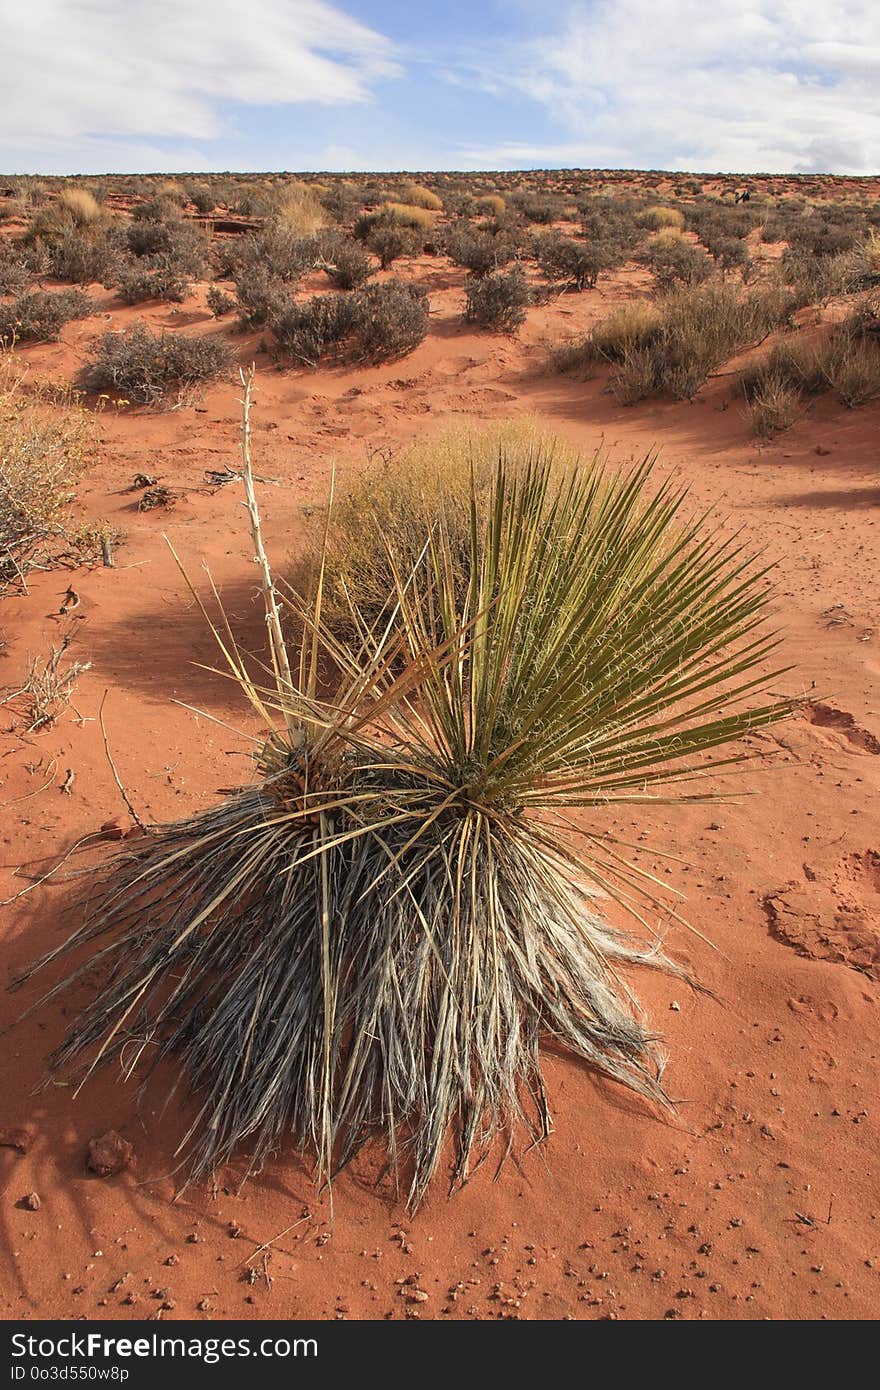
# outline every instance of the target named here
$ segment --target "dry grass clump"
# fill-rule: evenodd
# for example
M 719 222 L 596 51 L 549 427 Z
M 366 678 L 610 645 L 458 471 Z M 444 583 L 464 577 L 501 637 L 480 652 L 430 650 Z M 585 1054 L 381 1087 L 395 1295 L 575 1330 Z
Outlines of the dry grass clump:
M 179 400 L 229 368 L 232 355 L 227 344 L 217 337 L 169 333 L 153 334 L 144 324 L 136 324 L 126 330 L 104 334 L 85 372 L 85 380 L 90 390 L 109 393 L 135 403 L 154 404 L 165 401 L 171 396 Z
M 33 217 L 25 234 L 26 240 L 33 242 L 40 241 L 51 246 L 72 229 L 80 230 L 97 226 L 106 220 L 106 214 L 92 194 L 86 188 L 62 188 L 54 200 L 38 210 Z
M 748 395 L 748 403 L 753 431 L 758 437 L 770 437 L 791 427 L 802 412 L 802 392 L 781 373 L 768 371 L 762 374 Z
M 801 333 L 790 335 L 777 344 L 766 357 L 742 372 L 738 384 L 751 407 L 757 401 L 787 392 L 799 402 L 803 396 L 833 391 L 847 408 L 855 408 L 880 397 L 880 341 L 870 333 L 860 332 L 864 319 L 857 310 L 849 318 L 822 338 Z
M 57 647 L 52 645 L 46 658 L 33 657 L 29 659 L 27 675 L 22 685 L 4 698 L 0 704 L 10 706 L 20 714 L 28 733 L 34 733 L 55 724 L 71 701 L 79 676 L 91 668 L 91 662 L 71 661 L 66 655 L 72 639 L 67 634 Z
M 335 633 L 354 636 L 351 607 L 352 596 L 356 594 L 359 617 L 369 627 L 377 626 L 394 590 L 394 572 L 408 573 L 417 566 L 427 534 L 441 518 L 453 567 L 456 600 L 463 603 L 470 576 L 469 557 L 472 494 L 482 507 L 490 493 L 500 458 L 508 469 L 517 470 L 533 455 L 545 459 L 554 477 L 576 464 L 577 452 L 530 419 L 471 429 L 459 429 L 412 446 L 381 462 L 374 463 L 337 498 L 324 521 L 330 528 L 330 544 L 325 555 L 320 542 L 315 540 L 298 562 L 291 582 L 303 594 L 311 592 L 323 567 L 324 617 Z
M 58 340 L 61 328 L 68 322 L 86 317 L 92 312 L 92 301 L 80 290 L 69 289 L 58 291 L 30 290 L 10 301 L 0 304 L 0 343 L 9 346 L 15 342 L 48 342 Z
M 296 182 L 285 186 L 283 196 L 274 218 L 280 226 L 300 237 L 313 236 L 321 228 L 327 224 L 327 212 L 321 201 L 319 194 L 308 185 Z
M 662 205 L 654 205 L 645 209 L 636 219 L 639 226 L 655 231 L 663 229 L 673 229 L 682 230 L 685 224 L 684 214 L 678 209 Z
M 406 206 L 417 207 L 437 212 L 441 211 L 443 207 L 443 201 L 437 194 L 426 187 L 415 183 L 408 183 L 400 190 L 400 202 Z
M 482 276 L 469 276 L 466 285 L 466 298 L 465 321 L 493 331 L 513 332 L 525 321 L 527 308 L 532 301 L 532 295 L 523 269 L 519 265 L 509 270 L 498 270 Z
M 479 195 L 474 201 L 474 206 L 476 212 L 496 218 L 502 218 L 506 210 L 506 201 L 501 195 L 493 194 Z
M 713 373 L 733 356 L 761 340 L 769 332 L 789 320 L 791 301 L 774 288 L 747 290 L 733 282 L 714 277 L 701 284 L 679 286 L 650 303 L 625 304 L 599 323 L 582 343 L 565 348 L 557 357 L 557 365 L 563 370 L 609 362 L 615 365 L 608 386 L 622 403 L 633 404 L 651 395 L 668 395 L 676 399 L 690 399 Z
M 25 585 L 30 571 L 51 566 L 65 555 L 82 553 L 68 509 L 75 495 L 76 482 L 91 459 L 94 446 L 91 417 L 68 398 L 53 399 L 27 385 L 7 362 L 0 373 L 0 593 Z
M 738 545 L 685 518 L 681 492 L 652 484 L 648 465 L 617 473 L 593 463 L 557 483 L 540 454 L 507 465 L 500 459 L 487 497 L 472 501 L 467 560 L 472 581 L 459 602 L 442 514 L 424 534 L 416 570 L 396 573 L 384 631 L 364 628 L 351 594 L 357 641 L 347 650 L 324 628 L 319 597 L 309 609 L 289 598 L 303 641 L 285 648 L 252 490 L 247 493 L 264 589 L 274 675 L 265 688 L 254 683 L 222 617 L 214 629 L 233 673 L 267 731 L 256 747 L 256 780 L 202 813 L 139 838 L 90 882 L 86 923 L 40 966 L 73 949 L 81 962 L 45 998 L 76 988 L 72 1023 L 52 1058 L 52 1073 L 89 1075 L 99 1064 L 117 1061 L 125 1077 L 173 1062 L 180 1072 L 173 1089 L 195 1098 L 195 1115 L 176 1153 L 186 1181 L 234 1158 L 251 1173 L 288 1142 L 314 1153 L 319 1180 L 328 1181 L 377 1132 L 387 1143 L 390 1168 L 417 1206 L 452 1139 L 451 1183 L 463 1183 L 493 1140 L 523 1125 L 534 1142 L 551 1132 L 539 1052 L 543 1037 L 638 1094 L 663 1104 L 660 1058 L 619 974 L 633 966 L 676 970 L 657 945 L 609 926 L 596 912 L 597 889 L 628 905 L 640 922 L 658 907 L 649 882 L 626 863 L 609 820 L 616 806 L 700 798 L 706 770 L 736 755 L 716 752 L 742 733 L 790 713 L 793 704 L 763 695 L 774 676 L 758 676 L 777 641 L 762 625 L 768 591 Z M 586 827 L 572 845 L 572 809 L 587 808 Z M 316 673 L 327 662 L 339 674 L 321 691 Z
M 390 201 L 385 203 L 380 211 L 380 219 L 388 224 L 411 228 L 425 232 L 430 231 L 434 228 L 436 221 L 436 213 L 424 207 L 416 205 L 410 205 L 394 201 Z

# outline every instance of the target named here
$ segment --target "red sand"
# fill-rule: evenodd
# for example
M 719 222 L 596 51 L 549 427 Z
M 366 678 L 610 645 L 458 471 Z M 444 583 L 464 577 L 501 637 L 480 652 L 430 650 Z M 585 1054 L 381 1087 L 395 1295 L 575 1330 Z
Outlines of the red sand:
M 382 1150 L 370 1149 L 333 1188 L 333 1215 L 298 1154 L 283 1154 L 238 1196 L 236 1172 L 218 1173 L 216 1191 L 197 1186 L 172 1205 L 171 1156 L 182 1118 L 173 1107 L 164 1116 L 103 1073 L 76 1098 L 63 1086 L 31 1094 L 64 1023 L 62 1010 L 43 1012 L 5 1034 L 0 1068 L 0 1128 L 24 1127 L 33 1141 L 27 1153 L 1 1147 L 3 1242 L 0 1313 L 4 1317 L 174 1317 L 868 1318 L 876 1314 L 880 1265 L 878 1018 L 880 870 L 878 652 L 880 645 L 877 442 L 880 405 L 851 412 L 824 400 L 774 444 L 757 446 L 728 381 L 713 382 L 696 403 L 619 408 L 601 388 L 550 372 L 545 344 L 577 331 L 643 282 L 639 271 L 622 272 L 609 287 L 535 308 L 517 341 L 469 332 L 461 324 L 461 274 L 426 258 L 414 270 L 432 292 L 432 334 L 411 357 L 385 368 L 281 374 L 260 357 L 254 424 L 255 469 L 284 483 L 261 488 L 268 543 L 277 565 L 297 543 L 304 505 L 323 500 L 333 459 L 342 473 L 366 467 L 368 452 L 459 423 L 533 414 L 589 452 L 602 443 L 617 460 L 662 446 L 659 470 L 690 481 L 696 508 L 710 503 L 779 561 L 777 615 L 793 672 L 780 685 L 817 692 L 807 715 L 748 740 L 761 762 L 743 781 L 755 794 L 713 808 L 642 810 L 616 823 L 642 844 L 641 860 L 686 894 L 689 919 L 712 944 L 678 931 L 668 943 L 718 996 L 714 999 L 662 978 L 639 978 L 636 988 L 669 1046 L 668 1089 L 680 1104 L 672 1124 L 556 1056 L 545 1062 L 556 1131 L 543 1152 L 516 1153 L 496 1179 L 491 1161 L 450 1201 L 439 1183 L 411 1220 L 380 1177 Z M 77 630 L 72 656 L 93 662 L 62 719 L 49 731 L 24 737 L 7 708 L 0 737 L 0 799 L 4 807 L 0 896 L 9 897 L 76 840 L 123 812 L 95 719 L 106 690 L 105 720 L 121 778 L 144 818 L 169 819 L 205 805 L 248 771 L 235 736 L 172 702 L 181 699 L 234 722 L 242 718 L 227 683 L 188 664 L 214 661 L 213 645 L 160 537 L 165 529 L 194 577 L 206 560 L 246 641 L 258 642 L 261 627 L 238 487 L 206 489 L 203 470 L 236 466 L 238 391 L 228 382 L 176 412 L 107 411 L 100 417 L 101 457 L 79 492 L 83 510 L 125 527 L 117 568 L 35 575 L 29 596 L 3 601 L 0 680 L 10 687 L 68 626 Z M 67 932 L 65 886 L 39 888 L 3 911 L 4 968 L 11 974 Z M 69 381 L 103 322 L 94 318 L 66 327 L 62 343 L 19 352 L 36 374 Z M 85 1169 L 89 1140 L 113 1127 L 135 1146 L 136 1166 L 117 1177 L 99 1179 Z M 216 333 L 201 292 L 182 309 L 113 310 L 114 324 L 134 319 Z M 129 486 L 137 471 L 155 474 L 178 495 L 173 510 L 137 513 Z M 270 1240 L 271 1255 L 247 1283 L 244 1260 Z M 7 1020 L 38 993 L 32 986 L 2 1003 Z M 414 1274 L 428 1300 L 409 1305 L 401 1282 Z M 69 582 L 82 600 L 68 618 L 58 612 Z M 256 341 L 231 337 L 244 363 Z M 69 768 L 76 776 L 68 796 L 58 791 Z

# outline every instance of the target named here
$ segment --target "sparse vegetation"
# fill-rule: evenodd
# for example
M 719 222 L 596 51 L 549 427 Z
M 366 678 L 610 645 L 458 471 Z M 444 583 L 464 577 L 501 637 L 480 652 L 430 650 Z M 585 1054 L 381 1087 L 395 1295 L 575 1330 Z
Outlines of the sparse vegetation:
M 227 370 L 232 359 L 229 349 L 223 340 L 213 336 L 198 336 L 175 333 L 153 334 L 144 324 L 137 324 L 128 329 L 104 334 L 85 374 L 86 384 L 93 391 L 111 393 L 136 403 L 155 404 L 191 391 Z
M 81 290 L 70 289 L 57 291 L 29 290 L 9 302 L 0 304 L 0 344 L 10 345 L 14 342 L 48 342 L 57 340 L 62 327 L 70 321 L 86 317 L 92 310 L 92 301 Z
M 470 276 L 466 286 L 466 321 L 494 331 L 512 332 L 525 321 L 527 308 L 531 301 L 531 294 L 524 271 L 519 266 L 507 271 L 499 270 L 480 277 Z

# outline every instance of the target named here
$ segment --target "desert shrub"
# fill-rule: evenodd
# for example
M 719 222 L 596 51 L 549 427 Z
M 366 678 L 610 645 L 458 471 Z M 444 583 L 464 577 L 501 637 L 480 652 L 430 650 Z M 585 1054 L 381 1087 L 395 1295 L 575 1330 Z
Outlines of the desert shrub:
M 790 335 L 781 341 L 759 362 L 752 364 L 740 374 L 739 387 L 750 403 L 771 387 L 784 387 L 799 394 L 818 394 L 833 390 L 847 407 L 854 408 L 880 397 L 880 343 L 851 331 L 846 321 L 821 338 L 801 333 Z
M 363 285 L 373 272 L 373 265 L 359 245 L 350 239 L 337 234 L 332 238 L 327 238 L 321 248 L 321 256 L 323 267 L 334 286 L 342 290 L 353 290 Z
M 285 300 L 286 291 L 284 281 L 262 261 L 249 261 L 238 269 L 234 276 L 235 293 L 242 329 L 252 329 L 266 324 L 274 308 Z
M 802 398 L 800 390 L 782 375 L 774 372 L 764 372 L 747 397 L 753 432 L 760 437 L 769 437 L 788 429 L 796 420 L 800 413 Z
M 880 343 L 865 337 L 855 337 L 845 332 L 838 331 L 832 334 L 824 360 L 824 367 L 829 386 L 847 407 L 854 408 L 880 398 Z
M 55 278 L 79 284 L 110 283 L 118 269 L 121 252 L 120 238 L 114 231 L 102 226 L 81 229 L 72 227 L 65 230 L 51 248 L 49 255 L 50 272 Z
M 475 227 L 465 219 L 450 223 L 446 230 L 443 241 L 444 250 L 454 264 L 466 268 L 475 276 L 484 276 L 509 264 L 516 254 L 516 245 L 508 235 L 502 232 L 495 234 L 485 229 Z
M 281 298 L 272 306 L 269 321 L 281 356 L 309 367 L 315 367 L 331 352 L 340 348 L 353 332 L 356 314 L 356 303 L 354 294 L 327 293 L 313 296 L 307 300 L 298 302 L 287 297 Z
M 146 208 L 157 212 L 155 216 L 144 215 L 132 221 L 126 230 L 126 241 L 130 253 L 139 258 L 148 258 L 155 265 L 159 262 L 183 276 L 199 279 L 205 272 L 208 258 L 209 242 L 199 226 L 183 219 L 175 209 L 169 214 L 165 203 L 158 202 L 154 204 L 143 204 L 134 211 L 142 213 Z
M 199 215 L 207 217 L 214 211 L 216 204 L 215 194 L 209 186 L 197 186 L 189 191 L 189 198 Z
M 525 321 L 527 308 L 531 301 L 531 294 L 525 274 L 521 267 L 517 266 L 508 271 L 501 270 L 492 272 L 482 277 L 469 277 L 466 287 L 466 301 L 465 318 L 467 322 L 495 331 L 512 332 Z
M 428 299 L 424 290 L 396 279 L 369 285 L 355 292 L 318 295 L 301 302 L 285 299 L 274 306 L 269 319 L 281 356 L 314 368 L 329 354 L 341 355 L 343 351 L 358 360 L 386 360 L 410 351 L 424 339 L 428 325 Z
M 534 246 L 536 261 L 541 271 L 549 280 L 566 288 L 577 291 L 595 287 L 600 272 L 604 267 L 604 259 L 595 244 L 576 240 L 554 232 L 535 237 Z
M 85 189 L 75 188 L 63 188 L 54 201 L 37 211 L 30 223 L 25 236 L 28 241 L 41 241 L 50 246 L 55 244 L 63 235 L 73 229 L 79 229 L 98 225 L 105 216 L 93 195 Z
M 224 317 L 235 309 L 237 302 L 235 298 L 216 286 L 211 286 L 207 292 L 206 301 L 209 309 L 216 319 Z
M 163 265 L 151 266 L 142 262 L 125 268 L 117 278 L 117 287 L 123 302 L 130 305 L 155 300 L 183 302 L 191 290 L 190 282 L 176 271 Z
M 337 179 L 326 192 L 321 195 L 321 204 L 334 222 L 346 226 L 352 223 L 364 203 L 357 188 Z
M 578 204 L 584 236 L 598 248 L 605 262 L 604 269 L 611 270 L 625 263 L 633 253 L 642 240 L 643 233 L 637 222 L 638 206 L 630 200 L 593 196 L 581 200 Z
M 479 195 L 474 201 L 475 211 L 498 218 L 503 217 L 506 210 L 506 202 L 502 196 L 495 194 Z
M 548 225 L 557 220 L 561 211 L 561 203 L 559 199 L 526 191 L 519 191 L 514 194 L 510 200 L 510 204 L 522 217 L 528 224 Z
M 374 360 L 386 360 L 400 356 L 414 349 L 426 336 L 429 324 L 429 303 L 427 293 L 420 287 L 394 278 L 380 283 L 369 285 L 357 293 L 354 332 L 357 356 Z
M 186 335 L 181 333 L 154 334 L 142 323 L 121 331 L 104 334 L 85 373 L 86 384 L 92 391 L 112 393 L 137 403 L 156 404 L 173 393 L 179 396 L 217 376 L 228 367 L 232 357 L 227 344 L 216 337 Z
M 713 273 L 713 262 L 705 250 L 688 242 L 680 237 L 665 240 L 662 236 L 651 240 L 642 254 L 642 259 L 648 264 L 656 279 L 660 290 L 665 291 L 677 284 L 692 285 L 702 283 Z
M 372 226 L 365 241 L 369 249 L 379 258 L 382 269 L 386 269 L 398 258 L 419 256 L 424 246 L 424 234 L 418 230 L 384 223 L 380 221 Z
M 25 584 L 27 574 L 36 567 L 44 568 L 77 548 L 71 540 L 72 521 L 67 510 L 74 497 L 76 482 L 92 456 L 93 444 L 91 420 L 73 401 L 44 397 L 39 391 L 22 389 L 22 381 L 13 375 L 7 366 L 0 377 L 0 594 Z
M 662 205 L 654 205 L 647 208 L 636 217 L 637 225 L 649 230 L 658 231 L 665 228 L 680 229 L 684 227 L 685 219 L 683 213 L 677 209 Z
M 781 263 L 781 273 L 785 282 L 796 295 L 800 305 L 823 304 L 838 296 L 847 294 L 856 288 L 864 272 L 863 258 L 857 252 L 849 251 L 834 255 L 816 256 L 799 249 L 789 249 L 784 252 Z
M 581 344 L 568 347 L 556 360 L 562 370 L 606 361 L 616 365 L 609 379 L 609 389 L 629 405 L 650 395 L 669 395 L 676 399 L 690 399 L 714 371 L 733 356 L 762 339 L 769 331 L 789 321 L 791 305 L 786 296 L 773 289 L 746 290 L 736 283 L 715 277 L 702 284 L 678 287 L 648 304 L 638 303 L 622 306 L 595 327 Z
M 491 491 L 475 508 L 467 552 L 472 583 L 459 603 L 445 531 L 423 529 L 427 558 L 412 577 L 403 572 L 386 600 L 399 613 L 388 636 L 358 643 L 344 663 L 319 617 L 287 648 L 272 621 L 276 596 L 266 597 L 276 679 L 253 783 L 189 818 L 139 838 L 93 878 L 84 923 L 63 949 L 90 963 L 86 998 L 81 968 L 51 988 L 71 1003 L 67 1030 L 51 1060 L 52 1074 L 65 1078 L 96 1056 L 130 1071 L 145 1059 L 126 1029 L 136 999 L 140 1030 L 171 1070 L 170 1089 L 196 1101 L 181 1153 L 187 1179 L 204 1178 L 248 1149 L 245 1174 L 260 1170 L 286 1139 L 311 1151 L 324 1184 L 380 1130 L 395 1174 L 417 1206 L 451 1145 L 451 1182 L 462 1183 L 495 1139 L 524 1124 L 533 1144 L 551 1132 L 539 1047 L 546 1035 L 588 1066 L 658 1104 L 664 1102 L 661 1060 L 628 990 L 635 965 L 684 973 L 659 952 L 656 940 L 636 940 L 596 914 L 597 900 L 631 905 L 635 921 L 660 914 L 656 891 L 621 854 L 614 818 L 637 802 L 691 800 L 693 775 L 733 756 L 723 745 L 792 712 L 795 702 L 775 698 L 765 660 L 778 639 L 763 623 L 768 596 L 764 573 L 728 541 L 682 515 L 682 495 L 652 483 L 646 464 L 617 474 L 597 461 L 556 485 L 540 455 L 517 469 L 500 455 Z M 266 711 L 235 654 L 225 647 L 230 668 L 265 727 Z M 589 832 L 572 846 L 567 810 L 589 807 Z M 322 665 L 340 672 L 329 687 L 316 684 Z M 294 669 L 302 695 L 283 674 Z
M 422 185 L 414 183 L 408 183 L 401 189 L 400 200 L 404 205 L 418 207 L 433 211 L 440 211 L 443 207 L 443 201 L 438 195 Z
M 28 260 L 25 247 L 22 243 L 2 238 L 0 242 L 0 294 L 20 295 L 32 284 L 33 272 Z
M 56 341 L 65 323 L 86 317 L 92 312 L 92 302 L 81 290 L 70 289 L 61 291 L 31 290 L 17 296 L 14 300 L 0 304 L 0 342 L 23 341 L 41 342 Z

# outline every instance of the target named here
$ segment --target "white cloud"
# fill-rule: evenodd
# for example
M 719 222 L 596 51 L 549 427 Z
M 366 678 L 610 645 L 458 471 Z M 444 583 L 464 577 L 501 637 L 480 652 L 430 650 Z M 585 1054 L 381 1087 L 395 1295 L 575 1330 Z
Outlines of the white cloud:
M 0 0 L 0 32 L 3 54 L 0 166 L 6 173 L 26 169 L 130 169 L 182 167 L 181 159 L 194 157 L 196 166 L 207 163 L 192 142 L 210 141 L 228 133 L 222 108 L 234 103 L 277 106 L 308 102 L 326 105 L 367 101 L 375 81 L 399 74 L 391 42 L 323 0 L 137 0 Z M 189 148 L 169 154 L 157 141 L 185 142 Z
M 478 70 L 478 80 L 487 92 L 505 88 L 540 103 L 562 134 L 558 142 L 513 141 L 493 147 L 469 147 L 461 155 L 471 165 L 512 167 L 525 162 L 600 167 L 630 166 L 729 171 L 876 173 L 880 165 L 880 5 L 874 0 L 617 0 L 580 1 L 569 6 L 560 27 L 546 38 L 496 53 Z

